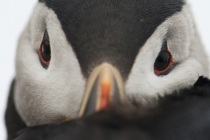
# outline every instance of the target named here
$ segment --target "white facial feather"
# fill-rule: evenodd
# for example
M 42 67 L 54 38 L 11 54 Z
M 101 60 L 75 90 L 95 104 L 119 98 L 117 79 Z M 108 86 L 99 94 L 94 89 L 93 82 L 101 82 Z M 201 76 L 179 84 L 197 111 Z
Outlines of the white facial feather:
M 192 86 L 197 80 L 199 76 L 208 76 L 208 60 L 203 47 L 197 34 L 191 15 L 190 10 L 188 5 L 185 5 L 182 11 L 170 17 L 156 29 L 156 30 L 141 49 L 136 59 L 128 79 L 126 83 L 126 92 L 128 96 L 140 101 L 146 102 L 152 98 L 156 98 L 159 96 L 164 96 L 165 94 L 169 94 L 173 91 Z M 171 53 L 173 57 L 174 62 L 178 64 L 174 68 L 168 75 L 162 76 L 158 76 L 154 74 L 154 63 L 162 46 L 163 39 L 167 40 L 168 48 Z
M 83 95 L 85 85 L 85 81 L 82 75 L 80 67 L 76 57 L 71 47 L 66 39 L 65 35 L 57 18 L 53 11 L 49 9 L 42 4 L 38 4 L 35 8 L 36 9 L 26 29 L 23 33 L 20 39 L 17 51 L 16 72 L 17 77 L 16 78 L 15 103 L 18 111 L 21 116 L 27 125 L 31 126 L 40 124 L 44 124 L 54 122 L 61 120 L 65 117 L 70 117 L 68 118 L 76 117 L 78 112 L 78 106 L 80 106 Z M 52 57 L 50 65 L 48 69 L 45 69 L 41 66 L 37 51 L 39 48 L 44 32 L 47 27 L 50 38 Z
M 22 35 L 19 42 L 17 51 L 16 72 L 16 83 L 14 100 L 19 113 L 28 126 L 31 126 L 50 123 L 59 121 L 66 117 L 73 118 L 78 115 L 78 110 L 80 106 L 85 88 L 86 79 L 82 75 L 78 60 L 66 38 L 61 26 L 56 16 L 53 11 L 49 9 L 43 4 L 39 3 L 37 5 L 29 23 Z M 188 5 L 184 7 L 182 11 L 170 17 L 158 27 L 151 37 L 146 42 L 139 52 L 125 85 L 127 95 L 141 101 L 145 101 L 148 99 L 154 98 L 168 94 L 175 90 L 193 85 L 200 75 L 207 76 L 208 70 L 208 64 L 205 52 L 194 26 Z M 169 74 L 164 76 L 158 76 L 154 74 L 154 62 L 161 48 L 164 39 L 166 39 L 168 43 L 168 48 L 172 55 L 174 60 L 177 64 Z M 50 65 L 48 69 L 44 69 L 41 65 L 37 52 L 39 48 L 46 27 L 48 31 L 50 39 L 52 56 Z

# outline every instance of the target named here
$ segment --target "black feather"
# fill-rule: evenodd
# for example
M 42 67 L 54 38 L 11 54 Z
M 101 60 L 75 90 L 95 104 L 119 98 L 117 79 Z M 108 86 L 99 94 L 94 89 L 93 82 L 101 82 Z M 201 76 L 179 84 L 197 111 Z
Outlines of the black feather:
M 55 12 L 61 24 L 69 43 L 71 44 L 81 66 L 83 74 L 87 77 L 94 67 L 105 61 L 110 63 L 119 69 L 124 79 L 126 79 L 132 67 L 136 57 L 140 49 L 161 23 L 174 14 L 181 11 L 184 4 L 184 0 L 59 0 L 41 0 L 51 9 Z
M 13 140 L 16 135 L 16 132 L 20 130 L 25 128 L 26 126 L 25 124 L 20 117 L 16 109 L 13 98 L 14 98 L 15 81 L 16 80 L 13 80 L 10 88 L 10 91 L 7 104 L 6 112 L 5 117 L 5 121 L 7 129 L 8 140 Z

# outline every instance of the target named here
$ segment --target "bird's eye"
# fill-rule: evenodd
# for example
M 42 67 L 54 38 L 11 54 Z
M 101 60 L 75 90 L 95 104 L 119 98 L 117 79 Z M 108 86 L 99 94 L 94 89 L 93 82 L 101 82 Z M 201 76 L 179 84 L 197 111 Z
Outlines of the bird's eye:
M 40 60 L 43 67 L 46 68 L 49 66 L 51 58 L 51 50 L 50 45 L 49 36 L 47 31 L 45 31 L 40 47 L 38 51 Z
M 168 73 L 171 69 L 174 64 L 173 59 L 171 54 L 168 50 L 167 47 L 167 43 L 164 43 L 164 46 L 163 46 L 161 51 L 159 53 L 154 64 L 154 73 L 157 75 L 164 75 L 168 74 Z

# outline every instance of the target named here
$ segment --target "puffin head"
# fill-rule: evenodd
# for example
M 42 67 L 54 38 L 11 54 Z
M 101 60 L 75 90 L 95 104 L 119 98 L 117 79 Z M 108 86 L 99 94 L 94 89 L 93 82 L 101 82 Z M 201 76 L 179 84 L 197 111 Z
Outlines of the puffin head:
M 127 99 L 134 99 L 140 102 L 145 103 L 160 96 L 172 93 L 173 91 L 192 86 L 201 75 L 208 76 L 208 65 L 205 52 L 195 27 L 194 22 L 188 4 L 183 0 L 84 0 L 64 0 L 60 1 L 54 0 L 40 0 L 35 7 L 32 15 L 19 40 L 16 61 L 16 79 L 14 95 L 15 106 L 22 119 L 29 126 L 58 122 L 66 118 L 76 118 L 79 114 L 88 113 L 86 109 L 80 110 L 81 106 L 85 106 L 89 105 L 90 109 L 95 106 L 100 109 L 106 106 L 107 102 L 103 98 L 124 98 L 123 94 L 125 94 Z M 86 95 L 95 97 L 98 91 L 102 97 L 100 101 L 88 103 L 86 99 Z

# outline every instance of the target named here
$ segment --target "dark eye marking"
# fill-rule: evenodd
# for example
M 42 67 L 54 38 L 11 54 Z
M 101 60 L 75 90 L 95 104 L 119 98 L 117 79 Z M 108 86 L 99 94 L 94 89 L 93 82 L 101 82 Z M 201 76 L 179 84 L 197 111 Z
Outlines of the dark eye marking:
M 164 75 L 168 74 L 173 67 L 174 65 L 173 57 L 172 56 L 168 49 L 167 43 L 166 40 L 163 44 L 163 46 L 156 59 L 154 65 L 154 73 L 157 75 Z
M 43 38 L 38 51 L 39 57 L 41 63 L 44 68 L 48 68 L 49 65 L 51 60 L 51 49 L 50 45 L 49 36 L 47 30 L 46 30 L 43 36 Z

